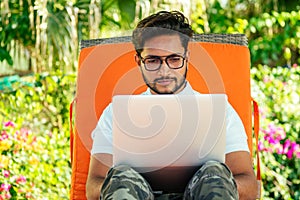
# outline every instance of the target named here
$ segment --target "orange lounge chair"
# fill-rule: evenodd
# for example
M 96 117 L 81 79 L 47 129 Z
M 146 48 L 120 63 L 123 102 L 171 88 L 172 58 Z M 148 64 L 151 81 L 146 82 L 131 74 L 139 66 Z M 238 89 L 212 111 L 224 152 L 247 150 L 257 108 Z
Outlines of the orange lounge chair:
M 120 94 L 136 94 L 145 90 L 146 88 L 136 63 L 134 61 L 134 48 L 131 42 L 131 37 L 121 37 L 102 39 L 89 40 L 81 42 L 81 50 L 79 58 L 79 63 L 76 96 L 70 106 L 71 138 L 71 150 L 72 172 L 70 199 L 75 200 L 79 200 L 86 199 L 85 194 L 85 185 L 89 166 L 90 152 L 92 144 L 91 133 L 95 126 L 103 110 L 111 101 L 113 95 Z M 244 35 L 236 34 L 202 34 L 195 35 L 189 47 L 190 51 L 189 68 L 187 77 L 194 89 L 202 93 L 227 93 L 230 102 L 241 118 L 248 136 L 248 143 L 251 153 L 253 152 L 252 112 L 252 105 L 254 109 L 254 131 L 257 141 L 258 127 L 258 108 L 256 102 L 252 100 L 250 90 L 250 57 L 249 50 L 247 46 L 247 39 Z M 257 178 L 260 182 L 260 173 L 259 158 L 257 153 Z M 75 118 L 74 127 L 72 125 L 73 109 Z

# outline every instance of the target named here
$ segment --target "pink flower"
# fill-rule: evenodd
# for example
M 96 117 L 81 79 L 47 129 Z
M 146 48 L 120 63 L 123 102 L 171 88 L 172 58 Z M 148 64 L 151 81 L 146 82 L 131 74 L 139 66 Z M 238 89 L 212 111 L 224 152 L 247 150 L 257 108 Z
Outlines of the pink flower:
M 18 191 L 16 192 L 21 193 L 25 193 L 25 190 L 23 189 L 18 189 Z
M 9 121 L 5 123 L 4 124 L 5 127 L 10 127 L 14 128 L 15 126 L 15 124 L 11 121 Z
M 11 199 L 12 196 L 11 195 L 8 191 L 5 195 L 5 199 Z
M 2 130 L 0 137 L 0 141 L 2 141 L 9 138 L 9 136 L 5 130 L 3 132 Z
M 16 179 L 16 183 L 19 184 L 26 183 L 26 177 L 22 175 L 21 175 Z
M 267 147 L 269 148 L 266 148 L 266 152 L 273 153 L 273 149 L 271 147 Z
M 279 143 L 276 147 L 277 154 L 283 154 L 283 146 L 280 144 Z
M 299 158 L 300 158 L 300 151 L 296 152 L 296 157 Z
M 7 178 L 10 176 L 10 172 L 7 170 L 3 170 L 3 175 L 6 179 Z
M 268 125 L 269 131 L 268 133 L 271 135 L 275 134 L 277 130 L 277 127 L 272 123 Z
M 0 191 L 7 191 L 8 192 L 10 190 L 11 186 L 12 185 L 4 183 L 2 184 L 1 185 Z
M 266 83 L 267 83 L 271 82 L 270 78 L 266 76 L 263 78 L 263 82 Z
M 259 141 L 258 142 L 258 150 L 261 151 L 265 150 L 265 148 L 263 142 Z
M 287 86 L 289 84 L 286 82 L 282 82 L 283 86 Z
M 277 127 L 276 134 L 276 139 L 281 140 L 285 139 L 286 137 L 286 133 L 282 127 Z
M 293 68 L 297 68 L 298 66 L 295 62 L 292 66 Z
M 53 133 L 51 131 L 47 130 L 46 129 L 46 133 L 51 139 L 53 135 Z
M 30 193 L 26 193 L 26 195 L 25 195 L 27 199 L 31 199 L 32 198 L 32 194 Z

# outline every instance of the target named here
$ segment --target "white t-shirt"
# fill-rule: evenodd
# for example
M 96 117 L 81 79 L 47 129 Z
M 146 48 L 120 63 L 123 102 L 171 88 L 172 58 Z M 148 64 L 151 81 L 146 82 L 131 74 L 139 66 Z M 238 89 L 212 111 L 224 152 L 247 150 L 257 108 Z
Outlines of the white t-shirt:
M 226 149 L 225 154 L 237 151 L 249 151 L 247 140 L 247 136 L 242 122 L 240 118 L 228 101 L 226 113 L 226 121 L 227 125 L 226 130 Z M 97 124 L 95 129 L 93 130 L 91 135 L 93 140 L 92 151 L 91 149 L 91 154 L 104 153 L 112 154 L 113 150 L 112 145 L 112 104 L 110 103 L 104 110 Z M 188 82 L 185 88 L 181 92 L 175 95 L 191 95 L 195 94 L 196 95 L 201 94 L 193 89 Z M 150 89 L 149 89 L 140 95 L 151 95 Z

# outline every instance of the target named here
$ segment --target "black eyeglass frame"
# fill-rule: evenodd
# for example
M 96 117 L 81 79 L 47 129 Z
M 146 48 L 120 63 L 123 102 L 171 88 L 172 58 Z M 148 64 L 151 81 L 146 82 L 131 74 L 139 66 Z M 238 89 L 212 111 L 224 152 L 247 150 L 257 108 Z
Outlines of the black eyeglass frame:
M 151 56 L 144 58 L 140 55 L 139 56 L 139 57 L 144 65 L 145 69 L 148 71 L 158 71 L 161 67 L 164 60 L 165 62 L 170 69 L 179 69 L 183 67 L 186 59 L 186 58 L 185 54 L 184 56 L 177 54 L 170 54 L 172 55 L 164 56 Z M 147 68 L 147 64 L 146 66 L 145 61 L 147 59 L 152 59 L 154 58 L 158 58 L 160 61 L 160 65 L 155 69 L 151 69 Z M 177 68 L 170 67 L 170 66 L 167 60 L 168 58 L 172 58 L 173 57 L 178 57 L 182 58 L 182 65 L 179 67 L 175 67 Z

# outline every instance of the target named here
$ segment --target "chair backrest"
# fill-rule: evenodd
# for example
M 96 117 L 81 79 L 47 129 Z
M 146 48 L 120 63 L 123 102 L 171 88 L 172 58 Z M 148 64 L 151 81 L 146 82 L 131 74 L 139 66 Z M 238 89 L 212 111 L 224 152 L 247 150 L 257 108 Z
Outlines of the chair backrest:
M 90 152 L 92 143 L 91 134 L 104 108 L 108 105 L 111 100 L 113 95 L 120 94 L 134 94 L 139 93 L 146 89 L 138 68 L 134 60 L 134 48 L 130 41 L 132 37 L 118 37 L 113 38 L 82 41 L 79 62 L 77 85 L 75 115 L 75 125 L 71 137 L 72 174 L 71 191 L 70 199 L 85 199 L 85 185 L 89 166 Z M 200 35 L 195 35 L 189 47 L 190 52 L 189 67 L 187 78 L 190 82 L 193 88 L 203 93 L 226 93 L 231 103 L 241 118 L 248 136 L 248 145 L 252 154 L 252 119 L 250 85 L 250 56 L 246 36 L 238 34 L 202 34 Z

